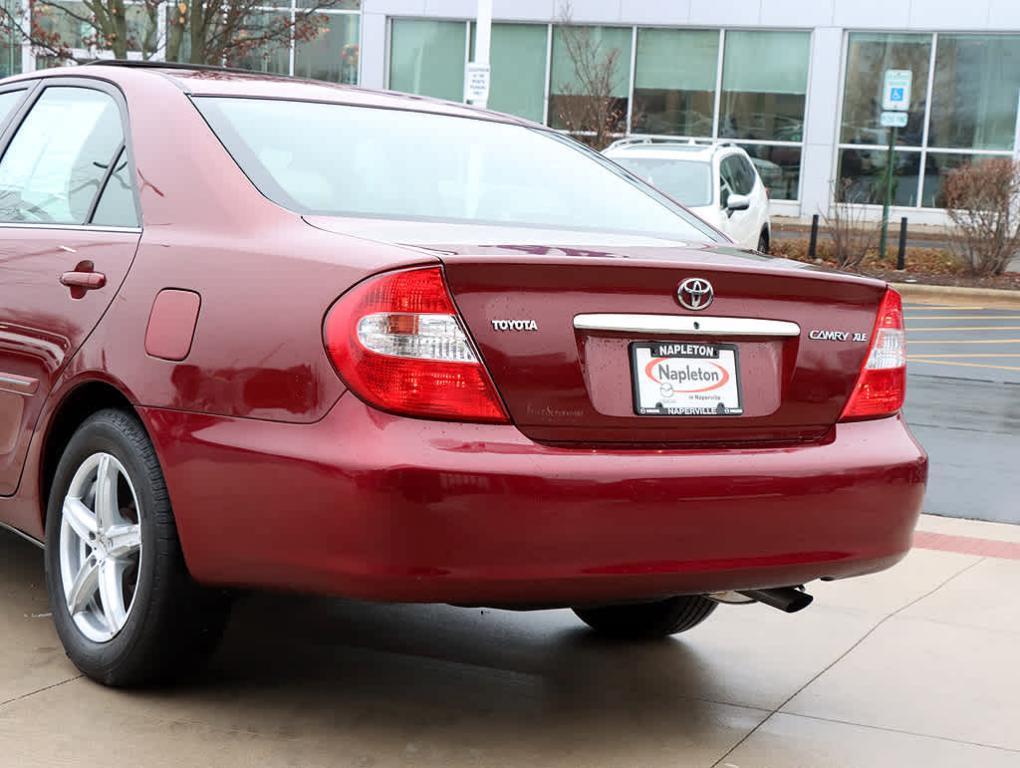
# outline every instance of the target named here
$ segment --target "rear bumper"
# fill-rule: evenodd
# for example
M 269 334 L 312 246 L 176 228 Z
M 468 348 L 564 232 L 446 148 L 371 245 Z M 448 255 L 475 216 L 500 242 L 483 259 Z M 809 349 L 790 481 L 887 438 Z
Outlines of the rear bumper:
M 927 459 L 900 418 L 837 425 L 827 444 L 788 448 L 711 450 L 595 450 L 538 445 L 510 426 L 453 424 L 395 417 L 373 410 L 347 394 L 321 422 L 301 425 L 141 409 L 164 467 L 189 567 L 199 582 L 304 590 L 383 600 L 497 604 L 563 605 L 804 583 L 820 577 L 847 577 L 887 568 L 908 552 L 926 481 Z

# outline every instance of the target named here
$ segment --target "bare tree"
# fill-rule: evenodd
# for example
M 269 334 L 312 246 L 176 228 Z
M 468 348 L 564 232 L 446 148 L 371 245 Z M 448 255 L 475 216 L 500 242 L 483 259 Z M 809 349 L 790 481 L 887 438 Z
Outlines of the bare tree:
M 621 74 L 620 49 L 604 46 L 596 37 L 596 32 L 592 27 L 575 25 L 572 21 L 572 5 L 567 1 L 560 7 L 560 39 L 574 71 L 572 79 L 558 84 L 556 99 L 556 116 L 563 127 L 597 149 L 602 149 L 611 142 L 613 134 L 620 130 L 620 122 L 625 112 L 614 95 L 619 89 Z
M 858 270 L 869 250 L 877 245 L 879 230 L 875 223 L 867 219 L 865 206 L 868 201 L 866 193 L 854 189 L 850 180 L 845 180 L 837 184 L 833 183 L 832 188 L 833 192 L 828 212 L 822 216 L 833 245 L 833 254 L 840 269 Z
M 951 240 L 954 249 L 964 260 L 975 275 L 1001 275 L 1020 248 L 1020 211 L 1017 204 L 1020 199 L 1020 164 L 1009 158 L 993 158 L 954 169 L 948 176 L 943 187 L 944 204 L 952 221 Z
M 275 0 L 137 0 L 84 0 L 74 3 L 51 0 L 26 0 L 24 5 L 12 8 L 0 2 L 0 33 L 10 33 L 16 45 L 27 41 L 38 54 L 61 60 L 91 60 L 104 51 L 122 59 L 137 51 L 143 59 L 158 57 L 171 62 L 220 65 L 233 65 L 253 55 L 269 56 L 278 48 L 289 46 L 292 39 L 299 42 L 312 39 L 324 29 L 327 19 L 316 11 L 338 6 L 342 0 L 319 0 L 297 10 L 292 17 L 289 4 L 280 7 L 285 13 L 272 11 Z M 160 16 L 166 14 L 165 34 L 160 33 Z

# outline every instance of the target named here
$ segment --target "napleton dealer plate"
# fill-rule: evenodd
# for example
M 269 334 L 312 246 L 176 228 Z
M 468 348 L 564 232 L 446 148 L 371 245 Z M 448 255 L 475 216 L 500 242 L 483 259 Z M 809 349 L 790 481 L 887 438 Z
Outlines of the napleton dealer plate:
M 722 416 L 739 415 L 743 412 L 739 380 L 738 351 L 735 345 L 694 342 L 635 342 L 630 345 L 635 412 L 639 415 L 664 416 Z

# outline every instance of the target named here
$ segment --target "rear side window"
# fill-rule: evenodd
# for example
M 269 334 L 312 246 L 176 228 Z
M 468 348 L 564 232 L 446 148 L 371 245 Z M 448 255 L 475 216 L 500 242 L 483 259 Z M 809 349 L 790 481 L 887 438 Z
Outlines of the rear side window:
M 21 124 L 0 161 L 0 221 L 53 224 L 85 224 L 108 174 L 108 170 L 120 152 L 124 137 L 118 106 L 112 97 L 100 91 L 71 87 L 51 87 L 44 91 Z
M 91 223 L 104 226 L 135 227 L 139 222 L 128 166 L 127 152 L 122 150 L 114 165 L 96 206 Z
M 0 129 L 2 129 L 3 125 L 20 102 L 24 94 L 24 90 L 17 90 L 0 94 Z

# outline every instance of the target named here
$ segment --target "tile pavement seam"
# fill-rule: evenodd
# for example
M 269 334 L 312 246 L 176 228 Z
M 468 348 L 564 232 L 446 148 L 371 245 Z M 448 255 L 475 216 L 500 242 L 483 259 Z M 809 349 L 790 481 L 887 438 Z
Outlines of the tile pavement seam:
M 714 763 L 710 768 L 719 768 L 725 760 L 778 713 L 798 695 L 844 659 L 857 648 L 889 620 L 940 590 L 961 575 L 985 561 L 986 558 L 980 558 L 969 564 L 945 579 L 932 589 L 885 616 L 880 620 L 846 650 L 801 686 L 766 717 L 746 734 Z
M 888 727 L 832 718 L 789 712 L 777 712 L 778 715 L 807 719 L 880 731 L 948 742 L 996 750 L 1012 754 L 1020 754 L 1020 750 L 1002 746 L 958 739 L 926 733 Z
M 58 682 L 14 697 L 0 702 L 0 710 L 11 704 L 21 701 L 36 695 L 53 689 L 83 678 L 84 674 L 79 674 Z

